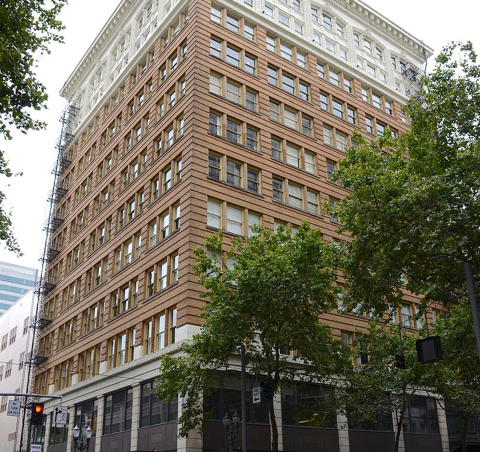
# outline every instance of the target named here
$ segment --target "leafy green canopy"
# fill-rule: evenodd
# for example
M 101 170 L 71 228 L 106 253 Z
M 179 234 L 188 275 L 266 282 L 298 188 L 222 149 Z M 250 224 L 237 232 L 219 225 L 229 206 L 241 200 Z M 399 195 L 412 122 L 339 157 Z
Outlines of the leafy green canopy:
M 186 398 L 180 420 L 180 435 L 187 435 L 189 430 L 201 426 L 203 418 L 202 396 L 212 390 L 213 371 L 232 367 L 232 356 L 239 353 L 241 344 L 245 344 L 249 371 L 262 375 L 264 380 L 271 384 L 274 395 L 282 385 L 293 384 L 294 380 L 317 381 L 333 381 L 331 376 L 340 374 L 340 367 L 345 363 L 343 349 L 340 343 L 332 338 L 329 328 L 319 323 L 319 315 L 336 307 L 336 248 L 323 240 L 320 231 L 311 229 L 305 222 L 296 234 L 281 228 L 276 232 L 259 227 L 254 230 L 255 234 L 246 239 L 233 239 L 230 247 L 225 246 L 222 233 L 206 238 L 204 248 L 196 249 L 197 263 L 195 271 L 206 291 L 202 296 L 209 300 L 203 315 L 204 323 L 200 334 L 196 335 L 191 343 L 182 345 L 183 356 L 163 356 L 161 360 L 158 393 L 161 398 L 170 399 L 177 394 Z M 273 435 L 272 450 L 276 450 L 278 438 L 273 419 L 272 423 Z M 282 353 L 289 350 L 301 351 L 293 358 Z M 269 412 L 273 413 L 273 400 Z
M 443 360 L 425 368 L 427 383 L 429 387 L 443 398 L 447 413 L 456 415 L 462 430 L 462 451 L 467 452 L 467 435 L 470 417 L 480 415 L 480 364 L 475 336 L 471 309 L 469 303 L 459 303 L 433 325 L 433 334 L 440 336 L 442 344 Z
M 44 107 L 47 99 L 46 89 L 36 78 L 34 68 L 37 64 L 39 56 L 49 52 L 48 45 L 53 41 L 62 42 L 62 37 L 57 33 L 64 28 L 56 18 L 66 1 L 59 0 L 4 0 L 0 4 L 0 138 L 11 140 L 11 131 L 13 127 L 25 133 L 31 130 L 38 130 L 45 127 L 45 123 L 32 117 L 32 110 L 39 110 Z M 4 210 L 3 205 L 5 195 L 0 191 L 0 241 L 5 243 L 7 249 L 19 254 L 20 250 L 13 234 L 10 214 Z M 4 154 L 0 148 L 0 176 L 13 177 Z
M 388 426 L 392 413 L 396 421 L 395 450 L 398 451 L 400 434 L 408 403 L 421 388 L 425 389 L 425 366 L 417 361 L 415 336 L 402 329 L 401 338 L 398 325 L 390 323 L 379 323 L 379 318 L 371 320 L 366 328 L 357 334 L 357 339 L 352 346 L 352 353 L 365 359 L 363 363 L 356 366 L 350 372 L 346 373 L 344 382 L 339 391 L 343 389 L 347 411 L 350 420 L 376 424 L 380 417 L 385 421 L 383 427 Z M 402 353 L 405 357 L 406 369 L 397 368 L 395 356 Z
M 463 264 L 467 260 L 471 262 L 477 284 L 480 278 L 480 72 L 471 43 L 457 44 L 452 43 L 437 57 L 435 70 L 424 79 L 420 91 L 406 106 L 411 118 L 411 130 L 397 139 L 385 135 L 369 143 L 359 137 L 361 144 L 358 149 L 350 148 L 336 175 L 351 192 L 340 204 L 338 214 L 343 224 L 343 230 L 351 233 L 352 242 L 346 245 L 346 257 L 343 265 L 348 283 L 350 301 L 355 304 L 361 303 L 365 309 L 382 313 L 391 306 L 401 303 L 404 283 L 412 293 L 425 294 L 425 304 L 432 299 L 447 304 L 466 298 L 466 288 Z
M 451 410 L 463 416 L 480 415 L 480 366 L 473 324 L 471 309 L 468 303 L 461 303 L 452 308 L 447 315 L 438 320 L 433 327 L 433 334 L 441 336 L 443 355 L 443 360 L 429 368 L 430 373 L 431 385 L 437 393 L 442 395 Z

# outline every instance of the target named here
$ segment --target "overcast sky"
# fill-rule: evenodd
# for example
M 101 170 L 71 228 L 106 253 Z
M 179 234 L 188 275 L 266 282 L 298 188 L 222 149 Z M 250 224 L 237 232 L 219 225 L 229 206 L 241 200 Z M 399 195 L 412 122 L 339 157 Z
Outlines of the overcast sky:
M 65 81 L 119 3 L 119 0 L 70 0 L 60 18 L 66 27 L 65 33 L 65 45 L 53 45 L 51 55 L 43 57 L 37 70 L 38 78 L 46 85 L 49 95 L 48 110 L 42 112 L 41 118 L 48 123 L 47 131 L 31 132 L 26 136 L 17 134 L 12 142 L 0 143 L 10 161 L 11 169 L 15 172 L 23 172 L 23 176 L 8 180 L 11 185 L 5 189 L 5 178 L 0 178 L 0 185 L 7 195 L 7 206 L 13 209 L 14 230 L 24 254 L 20 259 L 0 247 L 0 260 L 36 268 L 40 268 L 39 259 L 43 252 L 45 236 L 43 230 L 48 213 L 47 199 L 52 188 L 53 177 L 51 173 L 57 154 L 55 144 L 60 132 L 59 116 L 67 103 L 58 94 Z M 445 0 L 369 0 L 364 2 L 438 52 L 449 40 L 472 40 L 476 49 L 480 53 L 480 28 L 478 24 L 480 13 L 480 4 L 475 0 L 457 0 L 453 2 Z M 429 60 L 429 68 L 433 67 L 433 61 Z

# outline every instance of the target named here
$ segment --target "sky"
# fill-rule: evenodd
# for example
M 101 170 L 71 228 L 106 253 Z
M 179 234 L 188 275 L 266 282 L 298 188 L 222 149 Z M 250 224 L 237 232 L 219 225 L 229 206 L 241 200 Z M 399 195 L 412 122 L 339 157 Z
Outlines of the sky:
M 45 238 L 44 228 L 48 214 L 49 203 L 46 203 L 52 189 L 53 179 L 52 170 L 56 159 L 57 151 L 55 145 L 60 133 L 59 118 L 67 102 L 58 95 L 59 91 L 105 23 L 121 0 L 70 0 L 60 17 L 66 28 L 63 33 L 66 44 L 55 44 L 51 46 L 51 54 L 41 58 L 37 70 L 38 79 L 46 86 L 49 96 L 48 109 L 41 112 L 40 118 L 48 124 L 46 131 L 30 132 L 26 135 L 16 133 L 12 141 L 0 144 L 5 151 L 13 172 L 23 172 L 22 176 L 8 179 L 0 177 L 0 189 L 5 191 L 7 198 L 6 207 L 12 210 L 13 231 L 24 254 L 21 258 L 9 252 L 0 243 L 0 261 L 3 261 L 40 269 L 41 265 L 39 259 L 43 253 Z M 480 53 L 480 28 L 477 23 L 480 12 L 480 3 L 473 0 L 457 0 L 453 2 L 445 0 L 365 0 L 364 2 L 381 14 L 422 41 L 437 52 L 449 41 L 472 40 L 476 49 Z M 427 67 L 432 69 L 434 62 L 430 59 Z

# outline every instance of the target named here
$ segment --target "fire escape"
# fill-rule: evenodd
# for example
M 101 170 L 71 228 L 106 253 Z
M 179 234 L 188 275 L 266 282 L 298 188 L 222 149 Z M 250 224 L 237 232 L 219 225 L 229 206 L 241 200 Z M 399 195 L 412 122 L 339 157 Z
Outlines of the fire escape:
M 34 326 L 35 336 L 35 345 L 32 351 L 29 364 L 37 369 L 47 358 L 42 350 L 40 350 L 40 337 L 51 322 L 47 312 L 45 312 L 45 304 L 46 298 L 51 291 L 55 288 L 56 282 L 49 274 L 49 270 L 52 263 L 58 256 L 60 251 L 58 246 L 54 240 L 54 235 L 64 223 L 64 219 L 58 212 L 58 207 L 66 195 L 68 188 L 62 183 L 62 177 L 72 162 L 72 154 L 69 148 L 73 140 L 73 134 L 74 120 L 78 113 L 78 108 L 70 103 L 63 112 L 60 119 L 62 125 L 61 129 L 61 133 L 56 145 L 58 152 L 57 159 L 52 172 L 54 176 L 54 184 L 48 201 L 50 204 L 48 220 L 44 229 L 46 236 L 43 257 L 41 258 L 42 264 L 41 278 L 38 286 L 36 292 L 38 299 L 37 313 Z M 34 380 L 32 377 L 32 386 Z

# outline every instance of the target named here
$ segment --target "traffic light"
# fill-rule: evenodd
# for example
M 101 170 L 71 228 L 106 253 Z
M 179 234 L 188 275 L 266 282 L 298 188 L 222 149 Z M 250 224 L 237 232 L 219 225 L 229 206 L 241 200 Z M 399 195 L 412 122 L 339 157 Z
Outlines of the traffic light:
M 398 368 L 405 370 L 406 366 L 405 361 L 405 357 L 403 353 L 401 354 L 396 354 L 395 357 L 396 362 L 395 366 Z
M 44 403 L 37 403 L 35 402 L 31 404 L 31 425 L 37 426 L 41 426 L 43 422 L 44 407 Z
M 273 395 L 272 392 L 272 386 L 270 382 L 262 381 L 261 384 L 261 392 L 263 396 L 264 400 L 271 400 Z

